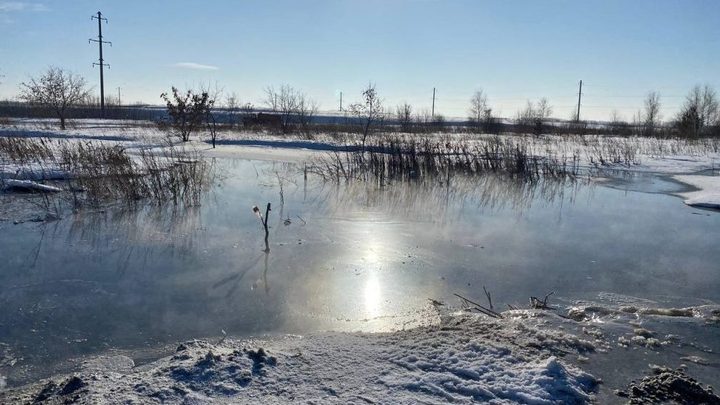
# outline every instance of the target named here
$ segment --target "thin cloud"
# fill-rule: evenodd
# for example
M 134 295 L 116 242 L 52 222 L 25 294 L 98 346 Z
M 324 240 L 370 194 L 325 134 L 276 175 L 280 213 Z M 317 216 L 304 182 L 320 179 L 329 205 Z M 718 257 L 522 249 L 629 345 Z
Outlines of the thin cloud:
M 0 4 L 0 13 L 21 12 L 26 11 L 37 12 L 48 11 L 49 9 L 43 4 L 37 3 L 33 3 L 17 1 L 2 1 Z
M 216 66 L 202 64 L 191 62 L 178 62 L 171 66 L 187 69 L 200 70 L 218 70 L 220 69 Z

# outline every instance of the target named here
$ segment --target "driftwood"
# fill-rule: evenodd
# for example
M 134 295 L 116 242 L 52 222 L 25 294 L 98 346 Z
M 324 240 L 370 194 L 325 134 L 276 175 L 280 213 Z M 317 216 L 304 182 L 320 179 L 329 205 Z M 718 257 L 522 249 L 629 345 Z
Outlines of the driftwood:
M 504 317 L 499 313 L 491 309 L 485 307 L 480 304 L 460 295 L 456 293 L 454 295 L 463 300 L 464 303 L 469 305 L 471 308 L 476 310 L 484 314 L 492 317 L 500 319 Z
M 467 298 L 455 293 L 454 295 L 463 300 L 464 305 L 490 316 L 498 318 L 502 318 L 501 314 L 495 311 L 492 301 L 492 297 L 489 291 L 483 285 L 483 290 L 488 301 L 489 308 Z M 551 310 L 556 310 L 557 308 L 548 305 L 548 298 L 555 293 L 554 292 L 547 293 L 542 300 L 533 296 L 530 297 L 530 309 Z M 522 309 L 510 304 L 506 304 L 510 310 L 517 310 Z

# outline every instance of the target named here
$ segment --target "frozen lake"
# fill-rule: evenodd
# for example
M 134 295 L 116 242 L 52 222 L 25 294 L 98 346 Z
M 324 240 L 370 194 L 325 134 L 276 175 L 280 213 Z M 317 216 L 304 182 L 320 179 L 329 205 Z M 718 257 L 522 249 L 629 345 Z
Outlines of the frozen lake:
M 529 297 L 555 292 L 551 300 L 566 303 L 608 292 L 682 306 L 720 301 L 720 248 L 720 214 L 685 206 L 681 199 L 666 193 L 681 191 L 682 186 L 658 175 L 605 173 L 611 180 L 595 181 L 519 183 L 492 177 L 396 186 L 381 189 L 368 184 L 336 185 L 303 178 L 302 168 L 288 164 L 221 158 L 217 163 L 221 177 L 200 208 L 178 211 L 150 207 L 134 211 L 110 208 L 100 212 L 86 212 L 47 223 L 0 221 L 0 356 L 0 369 L 12 386 L 46 375 L 65 360 L 112 349 L 148 350 L 187 339 L 227 335 L 238 336 L 330 330 L 391 331 L 421 324 L 433 315 L 428 299 L 456 303 L 453 293 L 484 300 L 483 285 L 489 289 L 497 306 L 526 305 Z M 255 204 L 264 212 L 266 203 L 271 201 L 269 253 L 264 253 L 264 231 L 251 209 Z

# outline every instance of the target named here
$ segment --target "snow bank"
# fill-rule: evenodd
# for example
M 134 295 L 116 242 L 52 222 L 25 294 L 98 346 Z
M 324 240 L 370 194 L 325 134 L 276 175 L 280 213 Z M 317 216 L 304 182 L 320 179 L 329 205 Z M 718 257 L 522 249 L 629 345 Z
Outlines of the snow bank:
M 675 179 L 698 189 L 697 191 L 686 192 L 680 194 L 685 200 L 685 204 L 691 206 L 707 208 L 720 209 L 720 176 L 685 175 L 676 175 Z
M 59 188 L 52 186 L 41 184 L 33 181 L 27 180 L 8 179 L 0 180 L 0 184 L 2 184 L 4 190 L 9 191 L 17 190 L 25 192 L 59 192 L 63 190 Z
M 172 403 L 307 403 L 470 403 L 480 401 L 491 403 L 552 404 L 559 403 L 570 404 L 591 402 L 598 382 L 594 377 L 574 367 L 569 366 L 553 355 L 559 347 L 568 352 L 587 350 L 587 343 L 560 331 L 544 331 L 515 320 L 491 320 L 461 314 L 442 321 L 440 325 L 386 334 L 358 334 L 326 333 L 305 337 L 289 336 L 268 340 L 225 341 L 215 344 L 199 341 L 182 343 L 173 355 L 142 366 L 128 368 L 132 363 L 129 359 L 116 368 L 117 361 L 93 361 L 73 376 L 60 377 L 31 386 L 0 393 L 0 402 L 20 402 L 33 401 L 91 403 L 124 402 L 131 403 L 161 402 Z

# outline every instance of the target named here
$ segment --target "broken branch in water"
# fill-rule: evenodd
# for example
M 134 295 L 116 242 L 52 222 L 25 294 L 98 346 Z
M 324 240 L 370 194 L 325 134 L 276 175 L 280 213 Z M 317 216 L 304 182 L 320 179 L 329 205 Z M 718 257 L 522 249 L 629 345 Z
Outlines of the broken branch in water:
M 485 293 L 488 300 L 489 304 L 491 310 L 495 310 L 494 309 L 492 302 L 492 299 L 490 294 L 487 290 L 483 284 L 483 289 Z
M 538 299 L 537 297 L 531 296 L 530 299 L 530 305 L 532 309 L 554 310 L 556 308 L 549 307 L 547 304 L 548 297 L 554 294 L 554 291 L 545 295 L 544 299 L 542 300 Z
M 473 301 L 456 293 L 454 295 L 463 300 L 466 304 L 471 304 L 473 308 L 486 315 L 496 318 L 504 318 L 501 314 L 491 309 L 485 307 L 476 302 Z
M 270 251 L 268 241 L 269 232 L 267 222 L 269 214 L 271 210 L 271 203 L 267 203 L 265 215 L 263 218 L 259 208 L 257 206 L 253 206 L 253 211 L 259 218 L 264 228 L 265 234 L 265 239 L 264 237 L 265 245 L 265 252 L 267 253 Z

